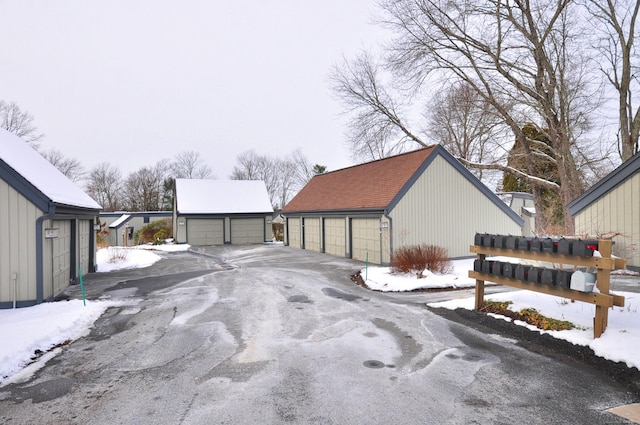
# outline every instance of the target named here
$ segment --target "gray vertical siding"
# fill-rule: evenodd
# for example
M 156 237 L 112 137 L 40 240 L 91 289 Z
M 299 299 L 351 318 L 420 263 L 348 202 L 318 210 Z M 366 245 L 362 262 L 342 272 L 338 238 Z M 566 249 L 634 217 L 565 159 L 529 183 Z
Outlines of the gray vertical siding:
M 15 190 L 4 181 L 0 179 L 0 203 L 3 207 L 0 211 L 0 303 L 13 302 L 14 294 L 14 276 L 17 287 L 16 301 L 36 301 L 36 260 L 35 251 L 36 231 L 35 224 L 37 217 L 42 216 L 42 211 Z
M 522 228 L 475 186 L 439 155 L 431 163 L 389 214 L 392 219 L 392 232 L 393 250 L 403 246 L 425 243 L 446 248 L 450 257 L 470 256 L 469 246 L 473 244 L 474 234 L 480 232 L 521 235 Z
M 640 172 L 636 174 L 614 188 L 575 215 L 575 226 L 577 235 L 582 236 L 598 237 L 600 235 L 617 231 L 621 234 L 614 237 L 614 255 L 627 259 L 628 265 L 634 267 L 640 267 Z

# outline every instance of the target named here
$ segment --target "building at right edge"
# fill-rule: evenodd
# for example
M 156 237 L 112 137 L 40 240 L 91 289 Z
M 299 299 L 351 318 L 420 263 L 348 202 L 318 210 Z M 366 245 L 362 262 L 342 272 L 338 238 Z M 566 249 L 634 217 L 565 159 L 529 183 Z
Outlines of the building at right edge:
M 590 188 L 581 196 L 574 200 L 569 206 L 570 212 L 575 221 L 576 236 L 607 237 L 613 234 L 613 254 L 626 259 L 628 268 L 634 270 L 640 270 L 640 153 L 638 153 L 617 168 Z

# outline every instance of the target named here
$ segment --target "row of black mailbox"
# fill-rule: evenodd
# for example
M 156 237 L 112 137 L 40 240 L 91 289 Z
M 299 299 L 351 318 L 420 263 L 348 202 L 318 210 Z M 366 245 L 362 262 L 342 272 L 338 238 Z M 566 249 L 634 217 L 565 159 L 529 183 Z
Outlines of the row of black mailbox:
M 572 271 L 552 269 L 505 262 L 486 260 L 474 260 L 474 271 L 485 274 L 489 274 L 539 284 L 552 285 L 569 289 L 571 284 Z
M 474 243 L 479 246 L 518 250 L 535 252 L 556 253 L 565 255 L 569 255 L 591 257 L 598 248 L 598 240 L 592 240 L 573 239 L 563 238 L 544 238 L 500 235 L 476 233 Z

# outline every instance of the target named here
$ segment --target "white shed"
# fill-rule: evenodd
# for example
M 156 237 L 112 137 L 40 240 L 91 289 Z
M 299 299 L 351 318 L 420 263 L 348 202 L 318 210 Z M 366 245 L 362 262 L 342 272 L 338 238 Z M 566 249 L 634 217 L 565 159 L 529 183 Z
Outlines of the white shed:
M 640 152 L 626 161 L 608 175 L 590 188 L 581 196 L 570 203 L 569 210 L 575 221 L 576 234 L 594 237 L 614 235 L 613 254 L 626 259 L 628 268 L 640 271 Z
M 394 249 L 404 246 L 427 244 L 446 248 L 451 258 L 470 256 L 469 246 L 473 244 L 475 233 L 510 234 L 521 235 L 524 220 L 438 144 L 427 148 L 315 176 L 282 210 L 286 218 L 285 243 L 291 246 L 379 264 L 389 264 Z
M 95 270 L 95 238 L 94 223 L 101 207 L 83 191 L 20 138 L 0 128 L 0 308 L 29 306 L 52 299 L 82 274 Z
M 272 236 L 271 223 L 273 210 L 264 181 L 234 180 L 175 179 L 173 224 L 176 243 L 187 243 L 194 245 L 251 244 L 269 242 Z

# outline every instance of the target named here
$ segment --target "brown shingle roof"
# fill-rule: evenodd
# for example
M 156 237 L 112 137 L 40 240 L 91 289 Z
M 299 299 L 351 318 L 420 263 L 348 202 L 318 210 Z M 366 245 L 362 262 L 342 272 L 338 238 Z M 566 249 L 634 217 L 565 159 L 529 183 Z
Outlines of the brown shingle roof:
M 301 212 L 363 209 L 385 209 L 434 150 L 436 145 L 430 147 L 407 153 L 359 165 L 315 176 L 308 183 L 283 209 L 283 213 L 290 212 Z

